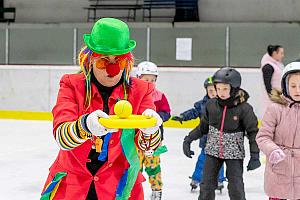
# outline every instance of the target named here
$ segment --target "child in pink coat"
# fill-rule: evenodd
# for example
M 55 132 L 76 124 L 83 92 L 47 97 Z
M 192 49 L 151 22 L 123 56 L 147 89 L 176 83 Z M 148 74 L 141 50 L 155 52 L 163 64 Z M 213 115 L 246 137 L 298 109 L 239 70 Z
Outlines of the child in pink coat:
M 292 62 L 285 67 L 281 81 L 282 92 L 275 90 L 272 91 L 271 99 L 273 102 L 267 109 L 264 115 L 261 126 L 256 138 L 257 143 L 262 152 L 266 153 L 267 159 L 264 180 L 264 186 L 265 192 L 270 198 L 270 200 L 281 199 L 291 199 L 293 200 L 300 199 L 300 117 L 300 62 Z

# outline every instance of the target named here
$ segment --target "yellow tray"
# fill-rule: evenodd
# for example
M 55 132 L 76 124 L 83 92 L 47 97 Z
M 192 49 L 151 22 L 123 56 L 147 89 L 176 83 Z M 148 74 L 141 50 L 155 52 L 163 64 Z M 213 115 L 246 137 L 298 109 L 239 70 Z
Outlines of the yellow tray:
M 157 121 L 155 118 L 151 117 L 149 118 L 145 116 L 141 115 L 131 115 L 127 118 L 123 118 L 123 119 L 120 118 L 116 115 L 110 115 L 109 118 L 100 118 L 99 121 L 101 124 L 107 128 L 117 128 L 121 129 L 128 128 L 146 128 L 150 127 L 155 126 Z

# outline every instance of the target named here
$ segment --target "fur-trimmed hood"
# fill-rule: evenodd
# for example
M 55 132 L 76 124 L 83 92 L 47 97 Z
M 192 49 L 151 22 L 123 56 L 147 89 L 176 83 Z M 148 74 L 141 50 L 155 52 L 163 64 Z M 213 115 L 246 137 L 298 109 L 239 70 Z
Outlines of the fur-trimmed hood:
M 249 96 L 248 92 L 247 92 L 244 90 L 240 88 L 235 97 L 234 104 L 237 105 L 242 103 L 247 102 L 250 96 Z
M 272 90 L 270 95 L 269 95 L 272 102 L 287 106 L 292 103 L 294 102 L 290 99 L 284 96 L 281 90 L 273 89 Z
M 223 100 L 219 98 L 217 98 L 218 102 L 221 106 L 225 106 L 225 105 L 229 107 L 234 107 L 245 102 L 249 99 L 249 94 L 244 90 L 240 88 L 239 88 L 235 95 L 235 96 L 230 97 L 229 99 Z

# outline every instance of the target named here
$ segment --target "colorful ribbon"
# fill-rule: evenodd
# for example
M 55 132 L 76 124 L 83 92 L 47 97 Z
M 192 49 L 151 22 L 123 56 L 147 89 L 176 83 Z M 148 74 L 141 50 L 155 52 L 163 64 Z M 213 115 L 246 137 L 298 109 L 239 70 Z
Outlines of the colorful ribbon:
M 58 188 L 60 183 L 63 180 L 61 179 L 67 175 L 67 173 L 65 172 L 59 172 L 57 173 L 56 173 L 54 178 L 52 180 L 47 186 L 45 190 L 42 194 L 42 198 L 41 196 L 40 200 L 51 200 L 53 199 Z

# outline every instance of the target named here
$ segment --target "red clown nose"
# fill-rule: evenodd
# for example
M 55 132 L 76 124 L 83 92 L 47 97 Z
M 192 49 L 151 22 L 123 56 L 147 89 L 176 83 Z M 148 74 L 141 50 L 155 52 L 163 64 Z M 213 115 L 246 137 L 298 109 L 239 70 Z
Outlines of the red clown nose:
M 120 70 L 119 64 L 110 64 L 106 67 L 106 71 L 110 77 L 113 77 L 119 74 Z

